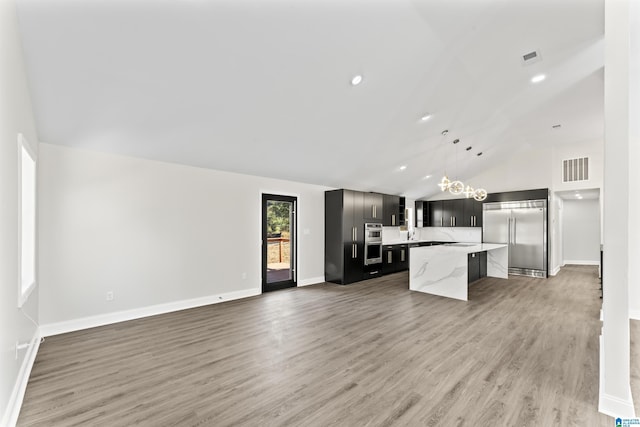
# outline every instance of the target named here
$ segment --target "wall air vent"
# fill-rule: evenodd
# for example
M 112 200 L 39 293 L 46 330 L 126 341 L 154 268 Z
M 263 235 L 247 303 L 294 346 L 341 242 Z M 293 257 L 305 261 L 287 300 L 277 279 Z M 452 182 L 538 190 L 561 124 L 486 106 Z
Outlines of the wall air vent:
M 563 178 L 562 182 L 564 183 L 580 181 L 585 181 L 589 180 L 589 159 L 590 158 L 586 157 L 564 160 L 563 159 L 562 174 Z
M 535 63 L 541 60 L 541 56 L 539 51 L 535 50 L 524 54 L 521 58 L 524 65 L 528 65 L 534 63 Z

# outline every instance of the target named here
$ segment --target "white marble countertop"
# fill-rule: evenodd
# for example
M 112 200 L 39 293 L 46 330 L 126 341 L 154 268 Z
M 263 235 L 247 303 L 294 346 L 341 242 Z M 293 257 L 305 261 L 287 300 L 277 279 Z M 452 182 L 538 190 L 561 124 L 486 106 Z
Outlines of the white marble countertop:
M 411 244 L 416 243 L 427 242 L 436 241 L 434 240 L 424 240 L 426 239 L 418 240 L 400 240 L 397 239 L 393 240 L 383 240 L 383 245 L 388 245 L 407 244 Z
M 462 300 L 468 300 L 468 254 L 486 251 L 487 257 L 486 276 L 508 279 L 508 245 L 504 244 L 478 243 L 453 243 L 441 245 L 415 247 L 410 249 L 409 264 L 409 274 L 410 278 L 409 289 L 415 291 Z
M 433 250 L 442 252 L 471 253 L 493 250 L 506 247 L 509 245 L 503 244 L 481 243 L 449 243 L 451 244 L 446 244 L 430 246 L 425 246 L 418 248 L 411 248 L 413 249 L 417 249 L 424 250 L 422 249 Z

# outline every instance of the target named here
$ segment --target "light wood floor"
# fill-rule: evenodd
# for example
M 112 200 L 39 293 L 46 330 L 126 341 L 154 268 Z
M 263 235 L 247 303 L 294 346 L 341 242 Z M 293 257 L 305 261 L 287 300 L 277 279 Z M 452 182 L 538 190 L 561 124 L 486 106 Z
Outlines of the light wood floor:
M 285 290 L 245 299 L 47 338 L 40 348 L 28 386 L 18 425 L 23 426 L 373 426 L 402 425 L 425 426 L 613 426 L 612 419 L 598 413 L 598 345 L 600 300 L 596 267 L 568 266 L 555 278 L 544 280 L 512 276 L 508 281 L 488 277 L 471 286 L 469 303 L 409 291 L 407 272 L 346 286 L 324 284 Z

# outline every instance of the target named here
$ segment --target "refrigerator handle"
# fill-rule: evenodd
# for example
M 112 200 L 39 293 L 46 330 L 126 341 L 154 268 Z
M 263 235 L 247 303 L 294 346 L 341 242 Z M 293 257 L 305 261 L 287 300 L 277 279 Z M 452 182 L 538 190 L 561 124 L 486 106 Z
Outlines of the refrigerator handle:
M 516 228 L 516 218 L 512 218 L 513 230 L 513 243 L 515 246 L 516 242 L 517 233 Z
M 511 218 L 507 218 L 508 237 L 508 242 L 506 242 L 510 245 L 512 243 L 511 236 Z

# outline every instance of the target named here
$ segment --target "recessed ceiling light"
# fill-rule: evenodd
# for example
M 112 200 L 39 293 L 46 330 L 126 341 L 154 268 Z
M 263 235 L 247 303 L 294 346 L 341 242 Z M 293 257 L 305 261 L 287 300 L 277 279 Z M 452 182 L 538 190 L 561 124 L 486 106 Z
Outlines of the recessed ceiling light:
M 447 135 L 449 131 L 448 130 L 444 130 L 440 133 L 444 136 L 445 136 Z
M 561 128 L 561 124 L 555 124 L 557 125 L 553 125 L 552 128 L 555 129 Z
M 533 83 L 537 83 L 541 82 L 546 79 L 546 75 L 542 74 L 540 74 L 535 76 L 531 79 L 532 84 Z
M 466 149 L 466 151 L 470 151 L 472 148 L 472 146 L 468 146 Z
M 362 75 L 356 75 L 352 78 L 351 83 L 354 86 L 358 85 L 362 82 L 363 78 Z
M 422 178 L 426 180 L 431 178 L 433 176 L 431 175 L 427 175 Z
M 403 171 L 407 169 L 407 166 L 406 165 L 402 165 L 401 167 L 400 165 L 400 170 Z
M 477 156 L 482 156 L 483 154 L 484 153 L 481 152 L 477 153 Z
M 420 120 L 422 121 L 426 121 L 430 119 L 431 118 L 431 114 L 426 114 L 422 116 Z

